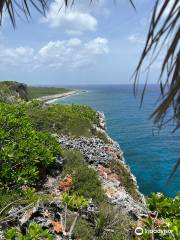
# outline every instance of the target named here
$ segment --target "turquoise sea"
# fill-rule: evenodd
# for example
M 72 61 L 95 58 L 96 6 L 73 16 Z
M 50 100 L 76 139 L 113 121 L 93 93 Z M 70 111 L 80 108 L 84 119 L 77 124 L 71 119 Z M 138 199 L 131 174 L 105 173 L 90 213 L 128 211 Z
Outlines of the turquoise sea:
M 162 192 L 170 196 L 174 196 L 177 191 L 180 191 L 180 168 L 176 173 L 172 181 L 167 186 L 167 180 L 176 161 L 180 156 L 180 131 L 175 133 L 174 135 L 171 134 L 172 126 L 169 126 L 164 129 L 158 134 L 157 130 L 153 128 L 152 120 L 148 119 L 154 107 L 158 98 L 159 94 L 157 86 L 150 86 L 146 93 L 142 108 L 139 107 L 139 99 L 136 99 L 133 95 L 133 89 L 132 85 L 108 85 L 104 86 L 75 86 L 76 89 L 87 90 L 87 92 L 83 92 L 78 95 L 68 97 L 57 100 L 56 103 L 72 103 L 88 105 L 99 111 L 104 111 L 106 118 L 108 134 L 119 143 L 124 153 L 126 161 L 130 166 L 133 173 L 136 177 L 141 192 L 147 195 L 153 192 Z

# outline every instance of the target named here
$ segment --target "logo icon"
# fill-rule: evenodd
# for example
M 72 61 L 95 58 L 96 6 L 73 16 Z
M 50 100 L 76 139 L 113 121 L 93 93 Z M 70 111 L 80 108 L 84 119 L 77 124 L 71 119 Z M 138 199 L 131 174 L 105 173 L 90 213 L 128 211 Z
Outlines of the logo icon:
M 135 234 L 139 236 L 143 234 L 143 228 L 139 227 L 138 226 L 135 230 Z

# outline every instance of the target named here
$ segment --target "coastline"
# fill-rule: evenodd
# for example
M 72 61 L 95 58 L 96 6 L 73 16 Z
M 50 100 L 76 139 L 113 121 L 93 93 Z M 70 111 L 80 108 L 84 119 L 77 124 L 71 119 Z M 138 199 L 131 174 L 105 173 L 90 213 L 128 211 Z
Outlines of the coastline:
M 40 100 L 38 101 L 46 102 L 46 104 L 50 104 L 60 98 L 71 96 L 79 93 L 79 90 L 74 90 L 67 92 L 63 93 L 50 95 L 37 98 L 34 100 Z
M 106 191 L 106 193 L 112 203 L 116 205 L 125 210 L 125 212 L 126 212 L 131 215 L 133 213 L 137 218 L 141 218 L 142 217 L 147 216 L 147 207 L 145 197 L 145 195 L 139 191 L 139 185 L 138 185 L 136 177 L 132 172 L 129 166 L 124 157 L 124 154 L 118 142 L 117 142 L 109 136 L 106 130 L 107 130 L 106 123 L 106 118 L 103 112 L 97 111 L 97 113 L 99 120 L 99 125 L 100 126 L 96 127 L 96 130 L 104 133 L 109 141 L 111 146 L 115 149 L 116 154 L 119 154 L 121 161 L 119 161 L 118 157 L 116 160 L 117 162 L 121 162 L 125 169 L 126 169 L 130 176 L 129 181 L 131 181 L 132 180 L 134 185 L 136 189 L 136 192 L 139 196 L 139 200 L 133 198 L 128 192 L 125 186 L 121 185 L 120 181 L 117 187 L 117 180 L 114 185 L 113 180 L 114 179 L 107 179 L 107 175 L 104 175 L 106 176 L 99 174 L 102 179 L 104 184 L 104 188 Z M 105 168 L 102 170 L 106 173 L 107 169 L 108 171 L 110 170 Z M 110 193 L 109 194 L 110 187 L 111 189 Z M 114 188 L 113 190 L 112 192 L 112 188 Z M 121 186 L 119 189 L 119 186 Z M 114 158 L 114 153 L 113 156 Z

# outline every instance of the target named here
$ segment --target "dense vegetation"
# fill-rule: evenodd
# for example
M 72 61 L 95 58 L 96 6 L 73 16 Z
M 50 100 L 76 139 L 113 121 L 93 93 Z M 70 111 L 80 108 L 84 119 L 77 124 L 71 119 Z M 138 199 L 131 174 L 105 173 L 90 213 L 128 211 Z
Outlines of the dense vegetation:
M 82 155 L 77 151 L 65 151 L 63 154 L 65 158 L 65 166 L 62 175 L 65 176 L 70 173 L 73 178 L 73 186 L 72 190 L 73 192 L 79 194 L 77 195 L 82 195 L 93 199 L 98 205 L 106 200 L 105 194 L 102 188 L 102 185 L 95 170 L 89 167 L 87 163 L 85 161 Z
M 32 223 L 29 224 L 27 232 L 24 236 L 21 231 L 16 229 L 17 228 L 13 228 L 7 231 L 5 234 L 6 239 L 9 240 L 17 239 L 22 240 L 52 240 L 54 239 L 52 234 L 50 234 L 48 230 L 44 230 L 41 225 L 32 222 Z
M 53 163 L 56 159 L 57 155 L 61 153 L 60 147 L 54 138 L 48 133 L 38 131 L 34 128 L 30 119 L 26 114 L 23 105 L 17 105 L 2 103 L 0 103 L 0 143 L 1 147 L 0 152 L 1 165 L 0 172 L 0 185 L 27 184 L 33 184 L 43 177 L 48 166 Z
M 174 198 L 167 197 L 160 193 L 155 194 L 154 192 L 150 197 L 147 198 L 147 203 L 150 210 L 153 214 L 149 215 L 149 217 L 145 219 L 142 223 L 141 227 L 143 228 L 143 233 L 140 238 L 146 240 L 151 239 L 176 240 L 180 240 L 180 194 L 179 194 Z M 154 232 L 150 231 L 154 230 Z
M 69 91 L 70 90 L 65 88 L 51 87 L 35 87 L 29 86 L 28 89 L 28 96 L 29 100 L 37 98 L 44 96 L 47 96 L 57 94 L 65 93 Z
M 89 107 L 80 105 L 51 105 L 44 107 L 43 107 L 41 103 L 37 102 L 33 102 L 33 103 L 26 105 L 27 113 L 32 120 L 33 124 L 34 124 L 35 128 L 41 131 L 49 131 L 53 133 L 64 134 L 68 134 L 76 136 L 91 136 L 93 132 L 93 124 L 97 124 L 97 120 L 96 113 L 94 110 Z

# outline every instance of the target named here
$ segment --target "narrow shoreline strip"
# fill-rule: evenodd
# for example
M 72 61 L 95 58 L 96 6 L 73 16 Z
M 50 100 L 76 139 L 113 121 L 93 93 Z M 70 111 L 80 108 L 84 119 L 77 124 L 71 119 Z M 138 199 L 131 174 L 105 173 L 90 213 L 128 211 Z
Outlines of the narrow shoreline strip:
M 48 103 L 52 103 L 52 101 L 57 99 L 65 97 L 74 95 L 79 93 L 79 91 L 78 90 L 74 90 L 67 92 L 63 93 L 50 95 L 46 96 L 43 96 L 35 99 L 37 100 Z

